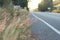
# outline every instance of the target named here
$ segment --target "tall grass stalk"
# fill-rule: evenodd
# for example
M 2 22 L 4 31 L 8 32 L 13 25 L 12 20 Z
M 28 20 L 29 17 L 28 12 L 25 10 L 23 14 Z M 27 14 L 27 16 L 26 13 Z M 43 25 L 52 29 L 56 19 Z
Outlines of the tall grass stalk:
M 9 10 L 3 9 L 0 10 L 1 11 L 0 14 L 1 12 L 0 20 L 0 24 L 1 26 L 2 24 L 2 28 L 0 25 L 0 33 L 1 31 L 3 33 L 1 37 L 3 38 L 0 40 L 28 40 L 27 37 L 29 33 L 29 32 L 28 29 L 29 31 L 29 26 L 31 23 L 29 22 L 31 22 L 29 18 L 29 14 L 30 16 L 29 12 L 28 12 L 23 9 L 20 10 L 18 9 L 13 12 L 13 14 L 12 14 L 9 12 L 7 11 Z

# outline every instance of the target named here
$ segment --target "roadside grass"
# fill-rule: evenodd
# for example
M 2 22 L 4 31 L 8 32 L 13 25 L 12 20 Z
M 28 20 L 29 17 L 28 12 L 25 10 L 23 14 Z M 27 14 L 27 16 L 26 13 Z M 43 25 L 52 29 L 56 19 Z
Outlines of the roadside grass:
M 53 10 L 52 12 L 56 13 L 60 13 L 60 10 Z
M 31 31 L 29 26 L 32 24 L 32 20 L 30 20 L 29 16 L 30 16 L 29 12 L 23 9 L 18 9 L 13 11 L 15 12 L 11 13 L 7 11 L 9 10 L 4 9 L 0 9 L 0 40 L 36 40 L 36 39 L 34 35 L 32 35 L 33 33 Z

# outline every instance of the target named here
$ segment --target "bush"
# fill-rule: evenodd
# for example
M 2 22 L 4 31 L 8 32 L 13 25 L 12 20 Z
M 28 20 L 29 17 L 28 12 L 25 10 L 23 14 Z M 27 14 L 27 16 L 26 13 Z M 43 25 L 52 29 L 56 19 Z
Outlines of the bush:
M 60 10 L 54 10 L 51 12 L 60 13 Z

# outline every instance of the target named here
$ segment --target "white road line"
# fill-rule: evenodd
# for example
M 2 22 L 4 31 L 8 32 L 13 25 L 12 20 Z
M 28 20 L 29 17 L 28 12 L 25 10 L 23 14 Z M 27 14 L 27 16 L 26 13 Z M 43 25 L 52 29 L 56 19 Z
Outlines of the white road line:
M 44 23 L 53 30 L 58 34 L 60 35 L 60 31 L 55 28 L 51 25 L 42 19 L 38 17 L 32 13 L 33 16 L 36 17 L 36 18 Z

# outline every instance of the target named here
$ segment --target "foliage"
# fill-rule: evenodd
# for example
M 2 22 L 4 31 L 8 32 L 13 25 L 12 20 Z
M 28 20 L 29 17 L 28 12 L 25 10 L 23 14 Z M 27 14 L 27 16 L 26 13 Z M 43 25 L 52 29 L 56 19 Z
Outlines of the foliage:
M 28 6 L 27 5 L 28 1 L 26 0 L 12 0 L 14 1 L 13 4 L 15 5 L 19 5 L 23 8 Z
M 0 0 L 0 6 L 3 6 L 3 4 L 6 9 L 8 5 L 9 7 L 10 3 L 13 3 L 15 5 L 20 5 L 22 8 L 27 7 L 28 9 L 27 5 L 28 1 L 26 0 Z
M 3 6 L 3 0 L 0 0 L 0 7 Z
M 39 4 L 38 9 L 42 11 L 48 11 L 48 7 L 50 7 L 52 11 L 53 3 L 53 1 L 51 0 L 44 0 Z
M 28 8 L 28 4 L 27 6 L 28 2 L 27 0 L 0 0 L 0 6 L 3 6 L 4 8 L 11 9 L 12 6 L 13 8 L 13 5 L 20 5 L 23 9 L 25 6 L 27 10 Z
M 19 5 L 20 0 L 12 0 L 14 5 Z
M 21 0 L 20 3 L 21 7 L 24 7 L 22 8 L 27 7 L 27 0 Z

